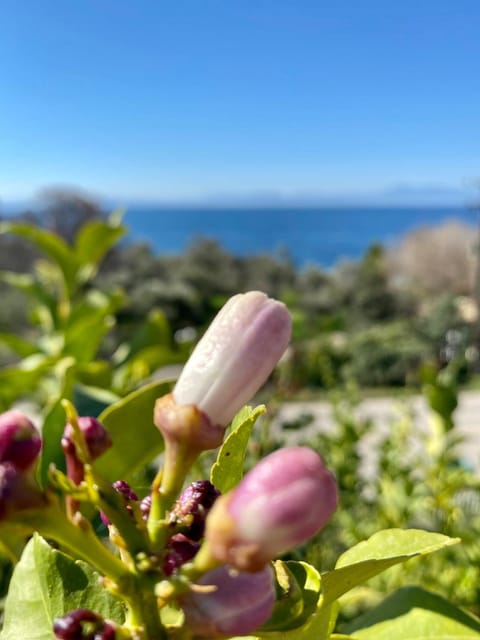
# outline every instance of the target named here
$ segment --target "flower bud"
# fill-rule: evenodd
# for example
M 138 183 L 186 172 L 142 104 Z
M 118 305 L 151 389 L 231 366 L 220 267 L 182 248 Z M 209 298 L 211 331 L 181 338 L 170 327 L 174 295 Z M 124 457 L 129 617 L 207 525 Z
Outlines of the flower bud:
M 169 522 L 172 524 L 183 527 L 183 532 L 190 540 L 197 541 L 203 537 L 206 517 L 213 504 L 220 493 L 209 481 L 204 480 L 202 481 L 195 481 L 188 486 L 182 493 L 170 513 Z
M 105 452 L 112 444 L 110 436 L 103 425 L 95 417 L 78 417 L 78 425 L 83 435 L 88 453 L 91 461 L 93 461 Z M 83 463 L 75 442 L 75 432 L 72 424 L 67 424 L 65 428 L 61 442 L 62 449 L 66 457 L 67 465 L 67 473 L 69 477 L 75 484 L 79 484 L 83 480 L 84 476 Z
M 42 441 L 39 433 L 32 423 L 23 413 L 18 410 L 11 410 L 0 415 L 0 462 L 10 462 L 20 469 L 24 470 L 28 468 L 33 464 L 37 457 L 41 448 Z
M 212 586 L 216 590 L 193 590 L 183 597 L 181 603 L 185 616 L 186 626 L 197 636 L 210 638 L 228 636 L 243 636 L 251 633 L 269 619 L 275 602 L 275 591 L 273 581 L 273 572 L 270 566 L 265 567 L 257 573 L 245 573 L 236 571 L 223 565 L 205 574 L 197 584 Z
M 173 391 L 173 397 L 178 405 L 194 405 L 207 416 L 212 424 L 225 427 L 245 403 L 249 401 L 267 379 L 288 345 L 291 332 L 291 318 L 285 305 L 267 297 L 263 292 L 253 291 L 232 297 L 219 312 L 191 355 L 182 372 Z
M 11 462 L 4 462 L 0 464 L 0 521 L 8 518 L 18 512 L 27 510 L 38 509 L 46 505 L 46 499 L 33 479 L 30 475 L 19 469 Z
M 166 553 L 163 565 L 163 570 L 166 576 L 169 576 L 181 566 L 193 558 L 199 550 L 200 546 L 197 542 L 192 541 L 182 534 L 175 534 L 169 541 L 166 546 Z
M 213 557 L 240 570 L 255 571 L 278 555 L 306 541 L 321 529 L 328 521 L 336 508 L 338 498 L 335 478 L 324 466 L 319 456 L 311 449 L 304 447 L 292 447 L 278 450 L 265 458 L 248 473 L 234 490 L 217 500 L 207 518 L 205 538 Z
M 132 517 L 134 517 L 132 507 L 128 503 L 132 501 L 135 502 L 139 500 L 136 494 L 127 482 L 122 480 L 118 481 L 114 482 L 112 486 L 119 495 L 121 495 L 124 501 L 126 509 Z M 100 517 L 103 523 L 108 527 L 111 523 L 107 515 L 102 511 L 100 513 Z
M 116 625 L 103 619 L 99 614 L 87 609 L 77 609 L 70 612 L 64 616 L 54 619 L 53 630 L 56 637 L 60 640 L 115 640 L 116 634 L 115 629 Z

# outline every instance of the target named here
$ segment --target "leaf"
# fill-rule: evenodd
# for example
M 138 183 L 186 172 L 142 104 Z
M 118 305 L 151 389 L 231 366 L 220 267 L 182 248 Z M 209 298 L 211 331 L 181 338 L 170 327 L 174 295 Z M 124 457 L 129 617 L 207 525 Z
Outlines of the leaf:
M 29 395 L 31 400 L 32 391 L 50 371 L 52 365 L 54 361 L 40 354 L 30 356 L 22 360 L 15 366 L 6 367 L 0 370 L 0 405 L 7 407 L 19 398 Z
M 436 533 L 413 529 L 408 530 L 394 529 L 388 529 L 377 532 L 367 540 L 359 543 L 341 555 L 337 562 L 335 569 L 322 575 L 322 603 L 327 604 L 332 602 L 348 591 L 378 574 L 393 566 L 416 556 L 428 554 L 447 546 L 459 543 L 459 538 L 452 538 Z
M 54 464 L 59 469 L 65 471 L 65 459 L 61 447 L 61 440 L 66 423 L 66 415 L 59 399 L 52 404 L 46 415 L 43 423 L 42 434 L 43 443 L 39 468 L 40 484 L 45 488 L 47 481 L 49 465 Z
M 33 225 L 9 222 L 0 224 L 0 233 L 14 233 L 23 237 L 31 241 L 48 255 L 58 266 L 62 273 L 69 290 L 73 290 L 77 268 L 77 261 L 74 253 L 62 238 L 51 232 Z
M 349 624 L 344 631 L 348 633 L 353 633 L 358 640 L 466 640 L 473 638 L 480 638 L 480 620 L 468 613 L 458 608 L 440 596 L 429 592 L 421 588 L 412 586 L 400 589 L 386 599 L 378 606 Z
M 123 612 L 121 602 L 100 585 L 99 577 L 86 563 L 74 561 L 60 551 L 53 549 L 36 533 L 26 547 L 20 561 L 14 571 L 5 605 L 4 626 L 0 640 L 53 640 L 52 626 L 54 618 L 65 614 L 72 609 L 83 608 L 94 610 L 103 616 L 119 623 L 123 622 Z
M 100 414 L 99 419 L 104 425 L 112 437 L 113 445 L 108 451 L 95 462 L 95 467 L 104 478 L 111 481 L 122 479 L 128 479 L 135 471 L 139 467 L 149 462 L 163 451 L 163 438 L 153 422 L 153 414 L 155 402 L 158 397 L 170 392 L 173 383 L 165 381 L 156 381 L 145 386 L 112 405 Z
M 320 575 L 314 567 L 304 562 L 289 561 L 282 563 L 291 574 L 299 590 L 300 598 L 289 599 L 284 603 L 277 601 L 273 614 L 273 618 L 265 626 L 264 630 L 273 631 L 285 631 L 300 628 L 315 613 L 320 595 L 321 583 Z M 298 605 L 298 600 L 303 604 L 299 609 Z M 277 572 L 278 577 L 278 569 L 276 566 Z M 276 565 L 281 561 L 277 561 Z
M 164 313 L 159 309 L 152 309 L 145 320 L 132 335 L 128 342 L 121 344 L 113 356 L 113 359 L 116 364 L 122 364 L 127 361 L 130 360 L 146 347 L 161 346 L 171 350 L 172 339 L 171 330 L 167 319 Z
M 238 413 L 233 420 L 230 433 L 224 442 L 218 454 L 217 459 L 211 469 L 210 480 L 222 493 L 225 493 L 237 485 L 243 476 L 244 462 L 246 450 L 253 426 L 259 416 L 265 413 L 266 409 L 264 405 L 260 405 L 253 409 L 249 406 L 243 407 Z
M 36 353 L 39 351 L 38 345 L 27 340 L 13 333 L 0 333 L 0 343 L 8 347 L 12 351 L 21 357 L 27 357 Z
M 95 220 L 82 225 L 75 239 L 75 250 L 78 263 L 80 267 L 79 275 L 82 282 L 85 282 L 90 279 L 96 274 L 98 265 L 107 253 L 126 232 L 126 227 L 119 225 L 118 222 L 113 225 L 111 221 Z

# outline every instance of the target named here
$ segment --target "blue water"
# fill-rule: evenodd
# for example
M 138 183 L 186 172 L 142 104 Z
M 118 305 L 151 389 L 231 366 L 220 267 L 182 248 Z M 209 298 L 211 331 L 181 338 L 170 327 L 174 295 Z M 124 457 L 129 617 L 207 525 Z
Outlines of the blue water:
M 316 263 L 328 267 L 343 258 L 355 259 L 360 257 L 371 244 L 377 242 L 387 245 L 397 242 L 403 235 L 420 226 L 438 224 L 454 218 L 475 225 L 478 215 L 466 209 L 444 208 L 345 208 L 292 209 L 220 209 L 132 207 L 127 211 L 125 222 L 130 227 L 130 239 L 146 241 L 159 253 L 175 253 L 183 251 L 198 236 L 217 239 L 230 253 L 241 256 L 265 252 L 278 252 L 286 249 L 298 265 Z

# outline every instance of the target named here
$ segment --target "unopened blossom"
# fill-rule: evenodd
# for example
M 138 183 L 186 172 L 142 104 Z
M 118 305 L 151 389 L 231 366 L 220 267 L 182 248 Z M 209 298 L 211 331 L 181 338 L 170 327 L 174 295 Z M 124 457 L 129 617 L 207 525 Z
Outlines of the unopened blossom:
M 84 416 L 78 418 L 78 425 L 83 435 L 89 458 L 89 462 L 95 460 L 113 445 L 110 436 L 100 421 L 93 417 Z M 74 429 L 71 424 L 67 424 L 65 428 L 61 442 L 62 449 L 65 455 L 67 464 L 67 473 L 70 479 L 78 485 L 83 479 L 84 475 L 83 462 L 80 458 L 74 436 Z
M 213 557 L 240 570 L 255 571 L 277 556 L 307 541 L 327 523 L 337 506 L 337 488 L 334 476 L 325 468 L 321 459 L 313 450 L 305 447 L 292 447 L 278 450 L 265 458 L 248 473 L 233 491 L 217 499 L 207 519 L 205 538 Z
M 38 456 L 42 445 L 42 441 L 39 433 L 31 421 L 21 411 L 14 409 L 0 415 L 0 462 L 9 462 L 15 465 L 19 469 L 24 470 L 32 466 Z
M 208 638 L 228 636 L 243 636 L 251 633 L 269 619 L 275 603 L 275 593 L 273 571 L 270 566 L 264 567 L 261 571 L 254 573 L 239 572 L 223 565 L 203 575 L 197 584 L 212 586 L 214 590 L 192 591 L 182 597 L 181 605 L 185 615 L 186 627 L 197 636 Z
M 291 333 L 291 318 L 285 305 L 258 291 L 233 296 L 219 312 L 198 344 L 185 366 L 173 391 L 175 402 L 180 405 L 194 405 L 205 414 L 213 425 L 226 426 L 242 406 L 247 403 L 264 383 L 287 348 Z
M 115 623 L 105 620 L 99 614 L 87 609 L 76 609 L 66 614 L 65 616 L 54 619 L 53 629 L 55 636 L 58 640 L 115 640 L 116 634 L 116 627 Z
M 46 499 L 31 474 L 20 469 L 10 462 L 0 463 L 0 521 L 7 519 L 22 511 L 40 509 L 46 505 Z

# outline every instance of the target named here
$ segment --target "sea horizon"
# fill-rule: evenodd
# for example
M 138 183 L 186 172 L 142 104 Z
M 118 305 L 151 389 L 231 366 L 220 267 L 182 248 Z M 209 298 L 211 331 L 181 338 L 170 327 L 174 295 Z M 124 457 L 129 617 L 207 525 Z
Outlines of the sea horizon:
M 479 212 L 464 205 L 383 205 L 378 203 L 353 205 L 339 204 L 273 204 L 240 205 L 233 203 L 173 203 L 131 202 L 124 209 L 124 222 L 128 229 L 126 241 L 147 243 L 155 253 L 175 254 L 183 252 L 199 238 L 213 239 L 228 252 L 239 257 L 255 254 L 269 253 L 284 257 L 288 255 L 299 268 L 313 263 L 329 269 L 341 260 L 358 260 L 374 244 L 380 244 L 387 247 L 401 241 L 402 237 L 422 226 L 435 226 L 450 220 L 457 220 L 472 226 L 472 232 L 476 231 L 479 221 Z M 0 213 L 14 215 L 26 210 L 35 211 L 41 208 L 18 204 L 14 207 L 1 204 Z M 117 209 L 114 203 L 104 201 L 102 205 L 105 211 Z
M 460 206 L 439 207 L 425 206 L 408 207 L 362 206 L 321 206 L 281 207 L 263 206 L 249 207 L 227 206 L 177 206 L 158 205 L 130 206 L 126 211 L 124 220 L 129 230 L 128 240 L 147 242 L 157 253 L 179 253 L 185 251 L 197 238 L 207 238 L 215 240 L 225 249 L 234 255 L 241 256 L 263 253 L 289 255 L 297 266 L 303 267 L 309 264 L 317 264 L 327 268 L 342 260 L 358 260 L 373 243 L 388 246 L 400 241 L 403 236 L 422 226 L 435 226 L 452 219 L 471 225 L 474 230 L 479 213 Z

